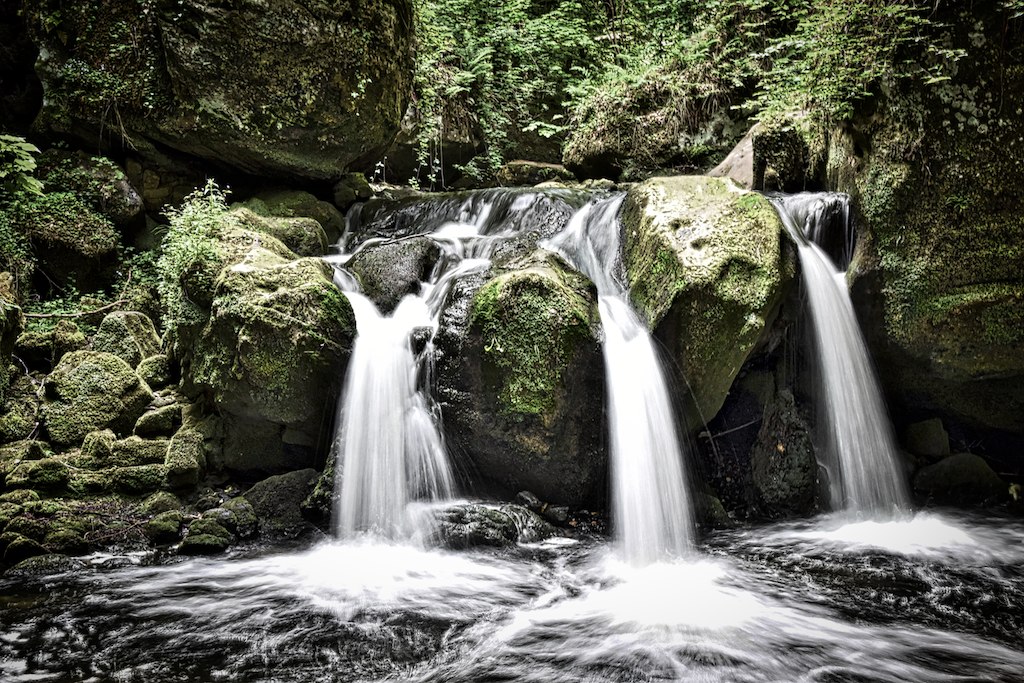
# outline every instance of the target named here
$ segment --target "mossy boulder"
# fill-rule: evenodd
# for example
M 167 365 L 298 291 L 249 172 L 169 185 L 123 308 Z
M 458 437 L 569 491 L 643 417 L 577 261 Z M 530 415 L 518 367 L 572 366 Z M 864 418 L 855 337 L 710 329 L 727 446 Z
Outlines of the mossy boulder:
M 14 377 L 6 391 L 6 399 L 0 412 L 0 443 L 15 441 L 28 438 L 33 432 L 37 425 L 40 402 L 36 380 L 32 377 L 18 373 Z
M 184 519 L 183 513 L 179 510 L 167 510 L 157 514 L 145 524 L 145 535 L 154 545 L 165 545 L 174 543 L 179 540 Z
M 133 432 L 138 436 L 149 437 L 172 436 L 182 424 L 182 405 L 177 402 L 147 411 L 137 421 Z
M 381 312 L 387 314 L 391 313 L 405 295 L 418 292 L 420 282 L 427 278 L 440 253 L 433 241 L 426 237 L 416 237 L 376 245 L 362 250 L 352 258 L 349 267 L 358 277 L 363 294 L 370 298 Z
M 296 536 L 309 529 L 309 525 L 303 518 L 300 506 L 312 490 L 317 474 L 315 470 L 305 469 L 269 477 L 257 483 L 243 494 L 244 500 L 250 504 L 258 520 L 260 532 L 274 536 Z
M 195 429 L 183 428 L 173 436 L 166 451 L 167 482 L 171 488 L 182 488 L 193 487 L 199 482 L 205 470 L 206 460 L 204 448 L 205 438 L 201 432 Z
M 223 551 L 230 545 L 234 538 L 231 532 L 215 521 L 204 517 L 196 519 L 189 523 L 184 539 L 179 548 L 179 553 L 195 555 L 214 554 Z
M 31 369 L 49 372 L 65 354 L 84 349 L 88 343 L 88 339 L 78 325 L 69 320 L 59 320 L 53 327 L 46 329 L 27 330 L 18 336 L 15 348 L 18 356 Z
M 6 532 L 0 535 L 0 549 L 3 553 L 3 561 L 10 565 L 15 565 L 31 557 L 48 554 L 46 548 L 36 541 L 12 532 Z
M 756 348 L 773 321 L 795 269 L 795 254 L 784 249 L 783 227 L 772 205 L 760 194 L 742 191 L 726 179 L 691 176 L 652 178 L 629 189 L 623 208 L 624 262 L 628 283 L 634 305 L 677 363 L 692 394 L 687 399 L 687 423 L 692 429 L 712 419 L 717 413 L 742 365 Z
M 40 460 L 30 460 L 24 461 L 17 465 L 6 477 L 5 486 L 10 489 L 23 487 L 46 491 L 60 491 L 66 487 L 70 479 L 69 467 L 62 461 L 54 458 L 44 458 Z
M 967 53 L 943 84 L 923 86 L 916 79 L 891 85 L 872 111 L 834 133 L 829 152 L 828 185 L 851 195 L 858 210 L 858 223 L 864 234 L 851 267 L 855 301 L 893 411 L 915 417 L 925 411 L 943 417 L 947 425 L 967 428 L 996 447 L 984 432 L 997 429 L 1024 435 L 1024 258 L 1024 225 L 1019 208 L 1024 204 L 1024 185 L 1016 181 L 1024 172 L 1024 59 L 1019 36 L 1007 39 L 1005 15 L 983 4 L 951 5 L 942 16 L 947 22 L 942 44 Z M 1004 454 L 1021 462 L 1018 448 L 1012 447 Z
M 143 207 L 140 195 L 128 180 L 123 170 L 112 161 L 104 157 L 91 156 L 83 152 L 73 152 L 55 149 L 49 149 L 38 160 L 39 174 L 47 191 L 71 192 L 84 201 L 94 210 L 118 226 L 127 226 L 140 216 Z
M 301 217 L 315 219 L 322 228 L 329 244 L 334 244 L 344 231 L 345 218 L 333 204 L 319 199 L 311 193 L 299 190 L 273 190 L 259 193 L 241 205 L 262 216 L 289 217 Z M 347 174 L 361 177 L 363 174 Z
M 58 445 L 78 445 L 89 432 L 110 428 L 119 433 L 128 433 L 152 399 L 151 391 L 127 363 L 113 354 L 91 351 L 77 351 L 64 356 L 44 382 L 45 400 L 41 410 L 42 418 L 52 442 Z
M 108 471 L 112 490 L 121 493 L 132 495 L 148 494 L 166 487 L 168 470 L 166 465 L 161 463 L 133 466 L 114 467 Z
M 551 502 L 578 505 L 602 497 L 607 458 L 602 445 L 603 363 L 597 333 L 598 317 L 595 291 L 587 279 L 574 272 L 551 253 L 539 253 L 507 264 L 508 271 L 495 276 L 474 291 L 471 278 L 457 283 L 452 294 L 456 303 L 446 309 L 436 341 L 440 350 L 439 389 L 447 434 L 456 451 L 465 452 L 482 478 L 506 491 L 510 497 L 524 488 Z
M 515 160 L 505 164 L 496 172 L 496 179 L 499 185 L 509 187 L 533 185 L 548 181 L 575 181 L 575 175 L 563 166 L 559 164 L 520 160 Z
M 0 282 L 0 406 L 5 402 L 8 387 L 12 380 L 9 368 L 11 361 L 11 356 L 24 326 L 24 318 L 15 293 L 11 288 L 10 275 L 4 281 Z
M 141 154 L 159 157 L 158 145 L 254 174 L 331 179 L 349 165 L 371 165 L 385 150 L 397 132 L 412 87 L 412 4 L 406 0 L 369 2 L 245 1 L 224 12 L 221 4 L 205 0 L 182 5 L 167 1 L 144 6 L 139 0 L 90 0 L 69 5 L 58 0 L 41 0 L 27 6 L 28 23 L 42 55 L 36 67 L 47 94 L 38 126 L 80 136 L 94 146 L 97 140 L 121 139 Z M 111 126 L 111 108 L 116 112 L 117 126 Z
M 554 529 L 537 514 L 522 506 L 508 504 L 496 506 L 474 503 L 468 503 L 446 507 L 435 514 L 435 526 L 433 532 L 433 542 L 451 549 L 461 549 L 484 546 L 495 547 L 506 547 L 521 542 L 535 542 L 548 537 L 554 533 Z
M 136 372 L 143 381 L 154 390 L 159 390 L 171 384 L 173 380 L 169 357 L 165 354 L 159 353 L 144 359 L 140 362 L 136 368 Z
M 291 251 L 300 256 L 322 256 L 327 253 L 328 243 L 326 233 L 315 219 L 303 217 L 283 217 L 259 215 L 244 207 L 234 210 L 234 215 L 240 224 L 247 229 L 255 230 L 275 237 Z
M 958 453 L 947 457 L 932 465 L 925 467 L 918 471 L 913 480 L 913 488 L 918 495 L 926 497 L 928 501 L 947 504 L 971 504 L 992 503 L 1006 498 L 1010 489 L 981 456 L 968 453 Z
M 142 360 L 160 352 L 160 341 L 152 321 L 145 314 L 134 311 L 116 311 L 104 317 L 93 339 L 92 348 L 95 351 L 111 353 L 119 357 L 134 369 Z

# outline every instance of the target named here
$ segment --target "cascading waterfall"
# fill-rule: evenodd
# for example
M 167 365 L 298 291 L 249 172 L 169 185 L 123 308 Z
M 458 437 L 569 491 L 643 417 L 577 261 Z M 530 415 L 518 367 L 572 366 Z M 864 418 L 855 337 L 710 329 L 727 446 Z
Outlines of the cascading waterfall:
M 868 516 L 885 516 L 909 510 L 910 506 L 898 452 L 877 379 L 858 324 L 843 273 L 836 268 L 818 242 L 827 239 L 826 225 L 835 214 L 848 218 L 847 197 L 833 193 L 807 193 L 770 197 L 786 228 L 796 243 L 807 289 L 815 338 L 821 388 L 820 393 L 828 438 L 826 465 L 833 507 Z
M 628 301 L 627 289 L 614 273 L 619 264 L 619 212 L 623 195 L 590 202 L 575 214 L 564 232 L 542 245 L 557 252 L 594 282 L 598 291 L 608 392 L 614 526 L 624 559 L 636 566 L 683 554 L 690 548 L 693 531 L 686 479 L 682 463 L 683 453 L 676 430 L 674 413 L 658 356 L 649 332 Z
M 430 517 L 416 514 L 415 501 L 436 502 L 450 499 L 454 492 L 454 479 L 440 426 L 439 414 L 429 394 L 433 361 L 433 339 L 448 291 L 458 278 L 486 269 L 497 243 L 522 229 L 538 194 L 501 190 L 474 194 L 464 199 L 441 201 L 420 207 L 404 207 L 391 228 L 400 235 L 427 235 L 443 252 L 426 282 L 420 282 L 419 293 L 405 296 L 390 316 L 383 316 L 369 299 L 358 291 L 358 281 L 343 267 L 359 250 L 397 238 L 371 238 L 360 244 L 356 251 L 331 259 L 337 266 L 335 281 L 349 299 L 356 317 L 357 336 L 349 363 L 338 419 L 335 446 L 337 457 L 334 508 L 335 535 L 345 539 L 366 531 L 389 538 L 424 537 Z M 415 330 L 429 329 L 429 339 L 419 354 L 414 353 L 411 338 Z

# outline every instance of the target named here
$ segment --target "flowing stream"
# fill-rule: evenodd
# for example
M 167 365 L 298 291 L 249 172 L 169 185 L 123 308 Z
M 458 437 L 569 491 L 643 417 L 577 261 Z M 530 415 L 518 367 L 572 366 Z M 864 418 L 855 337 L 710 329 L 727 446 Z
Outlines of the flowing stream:
M 671 557 L 680 557 L 691 547 L 693 534 L 689 496 L 674 412 L 658 355 L 648 330 L 631 305 L 620 271 L 620 224 L 618 214 L 624 195 L 591 201 L 573 216 L 566 230 L 543 245 L 557 252 L 594 283 L 598 291 L 609 408 L 610 463 L 614 529 L 624 558 L 636 566 Z
M 849 220 L 845 196 L 832 193 L 806 193 L 771 197 L 787 230 L 796 242 L 810 306 L 819 374 L 822 409 L 818 426 L 827 432 L 826 463 L 832 507 L 868 517 L 883 517 L 909 512 L 910 504 L 899 454 L 878 382 L 858 324 L 843 272 L 838 270 L 818 242 L 833 239 L 827 227 L 837 215 Z

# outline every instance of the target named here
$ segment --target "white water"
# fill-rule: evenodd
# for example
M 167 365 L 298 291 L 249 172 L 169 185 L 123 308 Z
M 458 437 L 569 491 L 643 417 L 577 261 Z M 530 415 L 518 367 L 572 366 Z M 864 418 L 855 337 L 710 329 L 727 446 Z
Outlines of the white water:
M 434 229 L 426 234 L 443 252 L 427 282 L 421 282 L 418 293 L 405 296 L 390 316 L 383 316 L 369 299 L 358 292 L 358 281 L 344 269 L 337 270 L 335 280 L 352 304 L 357 324 L 357 335 L 347 370 L 343 398 L 339 406 L 338 429 L 335 445 L 338 458 L 335 486 L 334 525 L 336 536 L 349 539 L 364 531 L 386 538 L 409 538 L 422 541 L 429 533 L 430 516 L 422 514 L 422 503 L 440 502 L 452 499 L 455 484 L 437 412 L 428 391 L 433 362 L 432 335 L 437 329 L 443 305 L 453 283 L 459 278 L 487 269 L 496 244 L 523 229 L 521 218 L 538 195 L 501 191 L 473 194 L 462 202 L 437 205 L 435 213 L 426 210 L 421 219 Z M 415 329 L 429 329 L 431 339 L 418 357 L 412 350 L 411 337 Z M 341 267 L 355 254 L 343 254 L 330 260 Z M 359 246 L 363 249 L 388 240 L 374 237 Z
M 622 196 L 590 202 L 574 215 L 565 231 L 544 245 L 560 254 L 594 282 L 598 290 L 608 394 L 614 529 L 623 559 L 635 566 L 685 554 L 691 545 L 693 533 L 687 483 L 682 463 L 683 453 L 676 430 L 674 413 L 658 356 L 648 331 L 628 301 L 626 289 L 614 272 L 619 260 L 619 222 L 617 216 Z
M 773 202 L 784 224 L 798 246 L 799 256 L 809 300 L 821 386 L 820 393 L 828 440 L 825 459 L 833 508 L 873 517 L 893 515 L 910 509 L 904 474 L 879 385 L 858 324 L 843 273 L 835 267 L 822 248 L 807 236 L 819 239 L 826 233 L 820 224 L 834 202 L 841 200 L 839 195 L 823 193 L 772 197 Z

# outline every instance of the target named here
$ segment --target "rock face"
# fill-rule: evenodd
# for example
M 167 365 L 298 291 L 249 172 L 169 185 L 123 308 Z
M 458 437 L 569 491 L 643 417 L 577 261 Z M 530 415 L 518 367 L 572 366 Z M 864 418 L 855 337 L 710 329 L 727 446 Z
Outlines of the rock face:
M 289 174 L 326 179 L 336 177 L 349 165 L 369 165 L 384 152 L 398 130 L 412 81 L 412 6 L 407 0 L 321 3 L 304 0 L 246 0 L 228 5 L 205 0 L 190 2 L 125 0 L 80 2 L 71 6 L 57 0 L 26 2 L 30 29 L 43 49 L 37 66 L 46 94 L 42 123 L 60 132 L 75 134 L 94 144 L 100 137 L 118 134 L 143 153 L 155 143 L 254 174 Z
M 446 309 L 437 341 L 443 357 L 439 363 L 439 389 L 447 435 L 456 452 L 466 453 L 483 478 L 512 495 L 526 488 L 549 502 L 579 505 L 601 498 L 607 457 L 602 447 L 603 360 L 595 332 L 597 321 L 596 296 L 587 279 L 571 271 L 554 255 L 535 255 L 484 283 L 471 297 Z M 455 300 L 473 291 L 474 283 L 465 278 L 456 285 Z
M 391 313 L 404 295 L 417 292 L 419 283 L 425 279 L 439 254 L 438 247 L 427 237 L 418 237 L 399 241 L 382 244 L 362 250 L 352 259 L 350 267 L 359 279 L 362 290 L 375 304 L 382 313 Z
M 740 191 L 726 179 L 680 176 L 651 179 L 629 189 L 623 211 L 624 263 L 633 301 L 657 337 L 663 341 L 684 375 L 692 395 L 688 408 L 688 421 L 692 428 L 714 417 L 722 405 L 734 378 L 773 320 L 795 268 L 794 254 L 783 250 L 783 228 L 773 208 L 762 195 Z
M 817 465 L 808 428 L 796 409 L 793 396 L 788 390 L 782 390 L 768 407 L 755 444 L 751 451 L 752 479 L 760 501 L 774 515 L 806 514 L 812 510 L 817 484 Z
M 1024 68 L 1019 33 L 1006 44 L 1004 16 L 980 6 L 964 9 L 957 5 L 948 10 L 948 46 L 968 51 L 948 81 L 937 87 L 915 87 L 911 82 L 892 89 L 869 118 L 858 119 L 833 137 L 828 163 L 829 185 L 852 196 L 860 210 L 859 223 L 870 239 L 861 240 L 853 265 L 855 300 L 886 390 L 897 413 L 907 411 L 912 418 L 924 411 L 943 416 L 946 425 L 1024 433 L 1024 239 L 1020 208 L 1024 201 L 1024 185 L 1008 179 L 1019 178 L 1024 168 Z
M 129 433 L 152 399 L 151 391 L 127 363 L 113 354 L 90 351 L 77 351 L 64 356 L 44 383 L 46 399 L 42 408 L 42 418 L 52 442 L 59 445 L 73 445 L 79 443 L 89 432 L 110 428 L 119 433 Z

